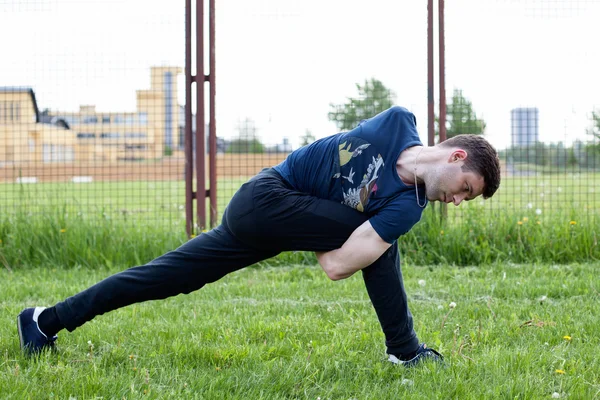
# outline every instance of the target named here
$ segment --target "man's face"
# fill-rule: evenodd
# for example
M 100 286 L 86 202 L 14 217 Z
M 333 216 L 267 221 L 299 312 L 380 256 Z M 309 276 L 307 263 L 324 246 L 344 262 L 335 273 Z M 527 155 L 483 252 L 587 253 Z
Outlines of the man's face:
M 464 200 L 471 200 L 482 194 L 484 186 L 484 180 L 482 176 L 474 172 L 463 172 L 461 167 L 463 166 L 466 155 L 461 149 L 453 152 L 447 162 L 437 165 L 430 173 L 426 182 L 426 194 L 429 201 L 439 201 L 447 203 L 453 203 L 457 206 Z

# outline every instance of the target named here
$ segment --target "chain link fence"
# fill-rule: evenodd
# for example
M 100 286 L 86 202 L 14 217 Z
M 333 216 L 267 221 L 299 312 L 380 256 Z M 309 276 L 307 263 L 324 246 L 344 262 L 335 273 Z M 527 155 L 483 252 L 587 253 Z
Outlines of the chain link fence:
M 500 191 L 489 201 L 478 200 L 447 210 L 451 221 L 465 221 L 464 212 L 484 213 L 493 218 L 498 211 L 511 210 L 533 219 L 564 213 L 566 219 L 575 209 L 580 218 L 596 218 L 600 200 L 596 192 L 600 179 L 600 106 L 597 93 L 600 89 L 595 70 L 600 61 L 600 51 L 593 44 L 595 17 L 600 10 L 600 0 L 560 1 L 461 0 L 445 3 L 446 87 L 448 107 L 447 135 L 466 133 L 483 134 L 499 149 L 503 176 Z M 240 106 L 238 124 L 228 131 L 226 124 L 221 123 L 220 132 L 235 138 L 257 138 L 282 147 L 288 145 L 295 148 L 313 139 L 334 134 L 341 129 L 328 119 L 328 114 L 351 98 L 368 103 L 369 110 L 390 100 L 415 112 L 422 141 L 427 144 L 427 2 L 389 4 L 383 1 L 370 2 L 368 9 L 354 3 L 330 2 L 325 5 L 312 1 L 284 5 L 267 1 L 257 5 L 247 5 L 229 13 L 233 17 L 230 26 L 220 27 L 220 31 L 237 28 L 245 35 L 219 47 L 220 58 L 256 60 L 239 68 L 222 66 L 220 86 L 227 85 L 227 99 Z M 240 182 L 249 176 L 241 171 L 221 198 L 221 211 Z M 377 80 L 390 91 L 362 93 L 356 88 Z M 259 149 L 266 157 L 257 165 L 270 166 L 274 160 L 267 159 L 268 149 Z M 439 99 L 436 78 L 435 93 L 436 112 Z M 433 37 L 439 37 L 436 23 Z M 434 52 L 437 64 L 438 47 Z
M 153 2 L 108 0 L 83 2 L 30 0 L 23 1 L 1 0 L 0 5 L 0 29 L 2 54 L 9 55 L 0 61 L 3 73 L 0 77 L 0 208 L 3 215 L 18 214 L 36 215 L 53 213 L 146 224 L 169 229 L 184 229 L 184 191 L 183 123 L 184 3 L 166 6 Z
M 0 83 L 0 207 L 2 214 L 18 213 L 41 214 L 57 209 L 177 231 L 185 229 L 183 129 L 184 3 L 145 2 L 140 0 L 84 1 L 0 0 L 2 52 Z M 600 53 L 592 38 L 600 1 L 458 0 L 445 4 L 446 83 L 448 95 L 448 133 L 483 133 L 501 152 L 503 185 L 493 199 L 448 210 L 459 222 L 464 211 L 478 206 L 490 212 L 508 208 L 539 216 L 576 209 L 594 219 L 600 206 L 599 187 L 600 80 L 595 79 Z M 427 2 L 392 2 L 372 0 L 367 8 L 362 2 L 275 1 L 246 2 L 236 1 L 216 3 L 218 208 L 220 215 L 238 186 L 261 169 L 280 163 L 292 149 L 341 130 L 327 115 L 337 106 L 359 96 L 356 85 L 375 79 L 390 90 L 393 103 L 406 107 L 416 115 L 423 143 L 427 143 Z M 374 92 L 367 100 L 374 104 L 380 100 Z

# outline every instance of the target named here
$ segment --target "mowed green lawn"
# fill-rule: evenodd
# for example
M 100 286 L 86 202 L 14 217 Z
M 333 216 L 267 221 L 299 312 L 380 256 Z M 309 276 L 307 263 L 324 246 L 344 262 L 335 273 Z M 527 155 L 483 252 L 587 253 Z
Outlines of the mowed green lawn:
M 119 270 L 39 268 L 0 271 L 0 398 L 5 399 L 122 399 L 150 398 L 171 399 L 540 399 L 560 398 L 579 399 L 600 398 L 599 324 L 600 302 L 599 263 L 576 265 L 499 265 L 464 267 L 436 266 L 404 266 L 403 270 L 416 329 L 422 339 L 447 357 L 443 365 L 430 364 L 410 370 L 385 363 L 384 339 L 359 274 L 339 282 L 330 282 L 317 266 L 254 267 L 237 272 L 194 293 L 164 300 L 133 305 L 101 316 L 73 332 L 60 332 L 57 352 L 30 359 L 20 354 L 14 318 L 23 307 L 53 304 Z
M 479 198 L 474 201 L 466 203 L 458 207 L 448 206 L 449 214 L 459 216 L 470 207 L 480 206 L 483 201 L 487 210 L 506 210 L 536 213 L 542 220 L 549 216 L 564 213 L 568 214 L 573 210 L 578 210 L 581 214 L 592 215 L 597 215 L 600 205 L 600 173 L 563 173 L 549 175 L 527 176 L 513 176 L 503 178 L 499 189 L 491 199 L 483 200 Z
M 183 181 L 122 182 L 68 183 L 0 184 L 0 210 L 5 213 L 25 210 L 32 213 L 45 213 L 49 210 L 64 210 L 73 214 L 83 213 L 91 217 L 106 217 L 132 221 L 137 224 L 167 225 L 181 227 L 185 220 L 185 186 Z M 585 214 L 595 214 L 600 208 L 600 173 L 565 173 L 561 174 L 504 178 L 499 189 L 492 199 L 485 201 L 484 210 L 523 210 L 523 212 L 538 212 L 542 220 L 547 215 L 576 209 Z M 237 189 L 246 179 L 242 177 L 236 178 L 218 179 L 218 211 L 220 215 Z M 460 217 L 464 211 L 474 206 L 481 208 L 482 199 L 479 199 L 457 208 L 449 206 L 449 215 Z
M 186 202 L 185 185 L 184 181 L 122 181 L 120 182 L 16 184 L 0 183 L 0 212 L 7 214 L 23 212 L 39 215 L 57 211 L 74 216 L 82 215 L 89 218 L 115 219 L 130 222 L 135 225 L 145 224 L 165 227 L 169 229 L 184 229 L 185 223 L 185 206 Z M 220 180 L 218 184 L 218 205 L 219 217 L 232 196 L 245 180 L 244 178 Z M 209 200 L 207 197 L 207 221 L 210 221 Z

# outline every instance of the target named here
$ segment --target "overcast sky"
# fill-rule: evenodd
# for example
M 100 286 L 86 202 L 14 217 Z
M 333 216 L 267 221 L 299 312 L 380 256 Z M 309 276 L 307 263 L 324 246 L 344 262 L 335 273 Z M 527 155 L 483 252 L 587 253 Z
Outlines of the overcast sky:
M 235 135 L 238 121 L 251 117 L 264 141 L 274 143 L 287 136 L 295 144 L 308 128 L 318 138 L 338 132 L 336 126 L 326 119 L 330 103 L 339 103 L 356 94 L 355 83 L 375 77 L 397 93 L 396 103 L 415 112 L 421 137 L 426 140 L 427 119 L 426 0 L 256 0 L 217 0 L 217 101 L 218 135 L 228 137 Z M 510 109 L 521 106 L 539 107 L 541 140 L 570 142 L 575 138 L 584 138 L 592 109 L 600 107 L 600 52 L 597 29 L 600 12 L 600 0 L 446 0 L 447 97 L 458 87 L 473 102 L 477 115 L 486 119 L 488 138 L 500 148 L 510 144 Z M 80 104 L 96 104 L 98 111 L 131 111 L 135 109 L 135 90 L 148 88 L 150 65 L 184 65 L 184 1 L 134 0 L 0 0 L 0 86 L 33 86 L 40 107 L 66 111 L 78 109 Z M 180 100 L 183 105 L 184 75 L 180 76 Z

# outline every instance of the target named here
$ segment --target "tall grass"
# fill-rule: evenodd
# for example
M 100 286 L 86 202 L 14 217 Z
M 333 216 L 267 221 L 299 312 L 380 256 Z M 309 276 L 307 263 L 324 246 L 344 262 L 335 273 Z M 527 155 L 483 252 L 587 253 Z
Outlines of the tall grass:
M 404 262 L 420 265 L 442 264 L 465 265 L 476 265 L 504 262 L 522 263 L 529 262 L 569 263 L 596 260 L 600 259 L 600 250 L 598 246 L 598 227 L 589 214 L 573 209 L 567 212 L 556 211 L 549 215 L 539 215 L 533 210 L 525 212 L 510 209 L 500 210 L 485 209 L 483 205 L 472 204 L 461 210 L 461 220 L 453 218 L 441 219 L 438 211 L 430 206 L 414 229 L 398 241 Z M 50 209 L 46 212 L 32 214 L 23 209 L 15 213 L 0 216 L 0 264 L 9 269 L 38 265 L 75 266 L 93 267 L 119 265 L 131 266 L 140 265 L 184 243 L 186 239 L 183 220 L 157 226 L 141 217 L 133 219 L 112 218 L 101 212 L 91 215 L 71 212 L 65 207 Z M 269 264 L 313 264 L 317 261 L 311 252 L 284 253 L 272 260 Z
M 84 215 L 68 213 L 63 208 L 50 210 L 46 213 L 38 214 L 30 214 L 23 210 L 15 214 L 0 217 L 0 262 L 8 269 L 26 266 L 45 265 L 68 266 L 85 266 L 140 265 L 177 246 L 185 241 L 185 226 L 181 223 L 166 231 L 163 226 L 155 227 L 141 220 L 137 224 L 122 220 L 113 220 L 101 213 L 90 217 Z
M 598 245 L 599 231 L 596 217 L 585 210 L 572 209 L 553 212 L 545 215 L 537 214 L 535 210 L 524 211 L 517 209 L 489 210 L 480 205 L 473 204 L 463 208 L 460 219 L 441 218 L 438 210 L 427 209 L 421 222 L 410 232 L 399 240 L 406 261 L 419 265 L 438 264 L 475 265 L 499 262 L 511 262 L 515 263 L 536 262 L 565 263 L 598 260 L 600 256 L 600 249 Z

